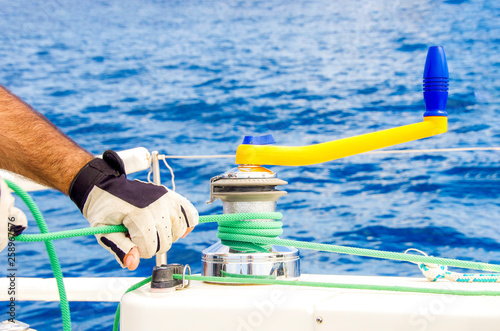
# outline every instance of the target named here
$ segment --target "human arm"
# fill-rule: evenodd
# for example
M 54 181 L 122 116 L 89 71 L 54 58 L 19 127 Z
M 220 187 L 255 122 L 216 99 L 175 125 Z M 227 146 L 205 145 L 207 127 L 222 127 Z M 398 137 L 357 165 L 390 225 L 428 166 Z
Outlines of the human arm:
M 198 213 L 192 204 L 183 197 L 161 186 L 127 179 L 122 161 L 116 153 L 109 151 L 104 154 L 103 159 L 95 158 L 66 136 L 43 116 L 6 89 L 0 86 L 0 167 L 22 175 L 35 181 L 57 189 L 70 196 L 92 226 L 116 224 L 124 224 L 129 230 L 128 236 L 122 233 L 116 233 L 96 236 L 100 244 L 114 255 L 122 267 L 127 267 L 131 270 L 135 269 L 139 263 L 140 257 L 148 258 L 157 253 L 166 252 L 177 239 L 186 234 L 198 223 Z
M 83 166 L 93 159 L 92 155 L 69 138 L 42 115 L 5 88 L 0 85 L 0 168 L 22 175 L 37 182 L 57 189 L 67 195 L 73 179 Z

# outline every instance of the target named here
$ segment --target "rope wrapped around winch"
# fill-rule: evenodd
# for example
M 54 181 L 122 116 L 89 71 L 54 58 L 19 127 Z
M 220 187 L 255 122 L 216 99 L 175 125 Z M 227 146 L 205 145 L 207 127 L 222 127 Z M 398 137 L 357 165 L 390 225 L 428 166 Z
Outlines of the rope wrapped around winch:
M 254 222 L 246 221 L 219 221 L 218 224 L 219 225 L 217 237 L 221 239 L 221 243 L 236 251 L 247 253 L 262 252 L 269 252 L 271 248 L 272 244 L 262 244 L 250 242 L 239 241 L 234 239 L 236 234 L 241 235 L 253 236 L 258 237 L 275 238 L 283 233 L 283 228 L 282 230 L 283 222 L 279 221 L 264 222 L 258 221 Z M 281 219 L 281 213 L 270 213 L 270 219 Z

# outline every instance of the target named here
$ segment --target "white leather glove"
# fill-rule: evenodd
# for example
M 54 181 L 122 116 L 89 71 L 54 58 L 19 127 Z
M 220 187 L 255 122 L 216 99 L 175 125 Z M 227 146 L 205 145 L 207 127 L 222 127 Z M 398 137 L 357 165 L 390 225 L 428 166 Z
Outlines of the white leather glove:
M 120 265 L 124 267 L 124 257 L 136 245 L 141 258 L 149 258 L 158 253 L 163 253 L 169 250 L 172 244 L 184 235 L 188 229 L 197 225 L 199 216 L 197 210 L 187 199 L 163 186 L 156 185 L 135 180 L 131 181 L 126 179 L 123 161 L 114 151 L 105 151 L 102 159 L 96 158 L 83 167 L 73 180 L 69 192 L 70 197 L 80 209 L 92 226 L 115 225 L 123 224 L 128 228 L 129 233 L 117 233 L 96 235 L 98 242 L 115 256 Z
M 16 236 L 22 233 L 27 227 L 27 219 L 25 214 L 19 209 L 14 206 L 14 197 L 12 196 L 8 187 L 4 180 L 0 176 L 0 251 L 4 249 L 7 245 L 9 236 Z

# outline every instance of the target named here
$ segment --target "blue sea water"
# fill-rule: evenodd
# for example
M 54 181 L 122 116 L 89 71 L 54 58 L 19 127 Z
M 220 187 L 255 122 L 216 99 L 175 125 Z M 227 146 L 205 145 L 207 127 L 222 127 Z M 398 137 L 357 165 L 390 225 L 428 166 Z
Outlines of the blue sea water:
M 449 133 L 400 146 L 396 149 L 421 149 L 500 146 L 500 56 L 500 2 L 492 0 L 402 1 L 375 0 L 251 1 L 74 1 L 55 0 L 20 2 L 0 0 L 0 82 L 54 122 L 62 131 L 95 155 L 109 149 L 121 150 L 139 146 L 173 155 L 212 154 L 233 154 L 244 135 L 272 133 L 280 145 L 302 145 L 316 143 L 420 121 L 424 110 L 421 82 L 427 47 L 442 44 L 447 54 L 450 73 Z M 288 182 L 287 195 L 279 200 L 279 210 L 284 213 L 284 238 L 403 252 L 412 246 L 435 256 L 500 263 L 500 169 L 498 151 L 360 155 L 309 167 L 270 167 Z M 54 242 L 67 277 L 150 276 L 154 260 L 143 261 L 135 272 L 124 271 L 90 236 Z M 421 276 L 413 264 L 302 250 L 302 272 L 365 275 Z M 172 160 L 178 191 L 189 198 L 202 214 L 222 213 L 221 203 L 206 205 L 210 178 L 234 166 L 231 160 L 211 159 L 207 160 Z M 84 227 L 89 225 L 69 199 L 56 191 L 33 193 L 52 231 Z M 185 239 L 175 244 L 169 253 L 169 261 L 188 263 L 200 273 L 200 251 L 216 241 L 214 225 L 201 225 Z M 71 303 L 74 330 L 110 330 L 116 303 L 75 303 Z M 62 329 L 58 303 L 20 302 L 16 316 L 39 330 Z M 51 277 L 51 271 L 43 243 L 18 245 L 19 275 L 27 277 Z M 168 170 L 162 169 L 163 182 L 170 186 Z M 146 171 L 133 176 L 144 179 Z M 37 232 L 34 222 L 28 232 Z M 6 257 L 0 263 L 5 271 Z

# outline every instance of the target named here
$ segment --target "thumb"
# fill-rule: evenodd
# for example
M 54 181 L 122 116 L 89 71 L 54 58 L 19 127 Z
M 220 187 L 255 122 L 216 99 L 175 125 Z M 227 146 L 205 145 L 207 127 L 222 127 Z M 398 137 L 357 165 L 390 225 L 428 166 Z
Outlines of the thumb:
M 139 260 L 139 256 L 134 254 L 128 255 L 134 247 L 138 251 L 133 242 L 127 237 L 125 233 L 111 233 L 109 234 L 101 234 L 95 235 L 100 245 L 113 254 L 118 262 L 122 268 L 129 267 L 131 263 L 135 261 L 129 261 L 131 256 L 135 259 L 138 264 Z M 125 265 L 125 257 L 127 257 L 127 265 Z
M 138 249 L 137 246 L 134 246 L 125 257 L 124 260 L 124 265 L 130 270 L 134 270 L 138 267 L 140 260 L 140 254 Z

